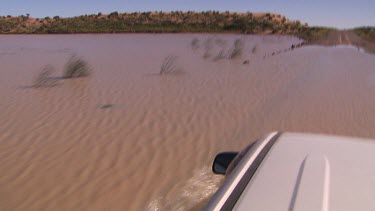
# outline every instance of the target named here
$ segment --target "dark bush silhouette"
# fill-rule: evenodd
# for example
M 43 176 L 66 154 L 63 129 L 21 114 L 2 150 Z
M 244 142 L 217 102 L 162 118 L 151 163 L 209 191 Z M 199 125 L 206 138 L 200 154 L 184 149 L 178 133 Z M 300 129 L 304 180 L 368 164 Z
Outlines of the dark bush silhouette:
M 74 55 L 68 60 L 68 61 L 65 67 L 63 78 L 72 78 L 85 77 L 90 75 L 91 73 L 91 71 L 86 61 Z

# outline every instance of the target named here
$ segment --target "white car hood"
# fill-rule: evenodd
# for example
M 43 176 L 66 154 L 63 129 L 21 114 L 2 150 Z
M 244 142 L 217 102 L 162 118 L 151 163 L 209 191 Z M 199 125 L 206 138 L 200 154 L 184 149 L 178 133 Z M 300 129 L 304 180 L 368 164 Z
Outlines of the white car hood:
M 375 210 L 375 142 L 371 140 L 319 135 L 311 135 L 292 133 L 283 133 L 268 153 L 234 207 L 234 210 L 252 210 L 261 211 L 266 210 L 311 211 L 321 210 L 325 211 L 332 210 L 342 211 L 349 210 Z

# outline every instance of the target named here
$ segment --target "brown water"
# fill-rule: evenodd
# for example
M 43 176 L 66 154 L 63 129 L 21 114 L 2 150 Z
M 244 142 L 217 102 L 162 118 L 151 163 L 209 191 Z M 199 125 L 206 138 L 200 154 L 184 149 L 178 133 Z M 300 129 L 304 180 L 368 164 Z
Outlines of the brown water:
M 294 37 L 218 35 L 212 40 L 221 39 L 209 53 L 215 56 L 220 49 L 220 42 L 227 50 L 232 44 L 234 39 L 241 37 L 246 43 L 243 58 L 216 60 L 211 57 L 203 59 L 204 46 L 193 51 L 189 43 L 196 37 L 201 43 L 212 35 L 178 34 L 156 35 L 146 34 L 118 35 L 78 35 L 0 36 L 0 210 L 186 210 L 200 207 L 218 187 L 223 177 L 211 174 L 210 166 L 213 158 L 218 151 L 239 150 L 265 133 L 276 130 L 325 133 L 375 138 L 375 69 L 375 57 L 351 47 L 305 47 L 272 56 L 272 52 L 285 49 L 300 41 Z M 65 62 L 72 53 L 83 56 L 94 70 L 93 75 L 87 78 L 58 81 L 58 86 L 38 89 L 29 87 L 34 77 L 46 63 L 56 67 L 55 77 L 61 76 Z M 176 65 L 181 72 L 169 75 L 158 76 L 162 60 L 168 55 L 177 55 Z M 100 107 L 107 104 L 114 105 L 104 109 Z M 244 60 L 249 60 L 250 64 L 242 64 Z

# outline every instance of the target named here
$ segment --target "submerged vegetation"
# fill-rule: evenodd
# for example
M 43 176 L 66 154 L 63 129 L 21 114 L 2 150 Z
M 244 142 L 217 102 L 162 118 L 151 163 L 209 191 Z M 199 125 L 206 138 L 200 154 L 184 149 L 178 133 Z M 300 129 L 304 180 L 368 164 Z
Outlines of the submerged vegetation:
M 44 66 L 41 70 L 35 77 L 32 82 L 32 88 L 50 87 L 58 85 L 58 79 L 65 79 L 72 78 L 85 77 L 90 75 L 91 74 L 91 70 L 87 62 L 83 59 L 74 55 L 72 55 L 66 64 L 65 67 L 62 77 L 51 77 L 55 69 L 52 65 L 48 65 Z
M 232 45 L 231 46 L 227 46 L 227 40 L 224 40 L 215 36 L 209 36 L 203 41 L 202 42 L 202 46 L 201 51 L 203 59 L 211 59 L 212 61 L 216 61 L 224 59 L 234 59 L 240 57 L 244 54 L 245 46 L 245 40 L 242 38 L 238 38 L 234 40 Z M 191 43 L 195 42 L 199 43 L 200 39 L 194 38 Z
M 195 38 L 191 41 L 191 46 L 193 50 L 195 50 L 199 48 L 199 39 Z
M 204 51 L 203 58 L 205 59 L 209 59 L 207 58 L 211 57 L 213 46 L 214 48 L 214 37 L 209 37 L 204 41 L 203 48 L 204 46 Z
M 220 60 L 226 58 L 226 56 L 225 49 L 221 49 L 218 54 L 214 57 L 214 61 Z
M 51 76 L 54 71 L 54 67 L 50 65 L 46 65 L 46 66 L 42 68 L 42 69 L 36 77 L 34 78 L 32 87 L 37 88 L 48 87 L 55 86 L 56 84 L 56 80 L 52 80 Z
M 178 69 L 176 65 L 177 56 L 172 55 L 168 55 L 163 61 L 160 70 L 160 75 L 163 75 L 173 73 L 177 71 Z
M 63 78 L 72 78 L 85 77 L 90 75 L 90 69 L 87 62 L 81 58 L 77 57 L 78 56 L 73 55 L 69 60 L 66 65 L 65 68 L 63 75 Z
M 229 57 L 231 59 L 233 59 L 241 56 L 243 52 L 244 46 L 244 41 L 240 39 L 236 39 L 233 44 L 233 46 L 230 52 Z
M 256 54 L 258 47 L 256 44 L 252 49 L 252 53 L 255 54 Z

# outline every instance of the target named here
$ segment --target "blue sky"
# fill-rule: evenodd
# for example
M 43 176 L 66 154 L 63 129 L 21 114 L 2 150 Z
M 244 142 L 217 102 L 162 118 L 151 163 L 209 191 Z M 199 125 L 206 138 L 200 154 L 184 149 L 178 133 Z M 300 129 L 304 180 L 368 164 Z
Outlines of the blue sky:
M 58 15 L 62 17 L 73 16 L 84 14 L 92 14 L 100 12 L 107 13 L 114 11 L 124 12 L 141 11 L 161 11 L 181 10 L 185 11 L 190 10 L 197 11 L 210 10 L 247 12 L 245 11 L 258 12 L 274 12 L 282 14 L 291 19 L 298 20 L 309 23 L 309 25 L 332 26 L 340 28 L 349 28 L 357 26 L 375 26 L 375 0 L 0 0 L 1 5 L 0 10 L 0 15 L 14 15 L 29 14 L 34 17 L 41 17 Z

